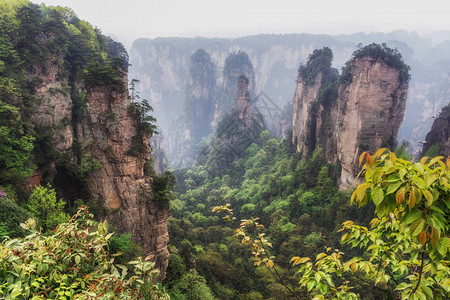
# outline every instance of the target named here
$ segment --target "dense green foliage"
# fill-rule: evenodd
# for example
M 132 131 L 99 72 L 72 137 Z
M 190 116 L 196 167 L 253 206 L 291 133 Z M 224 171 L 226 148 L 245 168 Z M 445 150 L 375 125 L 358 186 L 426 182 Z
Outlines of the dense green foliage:
M 26 134 L 25 131 L 21 115 L 16 107 L 0 101 L 0 185 L 11 183 L 21 183 L 29 176 L 30 176 L 35 166 L 31 161 L 33 147 L 33 143 L 35 139 L 31 134 Z
M 308 159 L 303 162 L 293 148 L 287 142 L 274 140 L 266 130 L 254 139 L 252 144 L 237 155 L 235 160 L 212 173 L 209 168 L 216 163 L 208 159 L 206 164 L 186 170 L 175 171 L 178 196 L 171 203 L 173 215 L 169 222 L 169 232 L 171 239 L 171 254 L 177 257 L 169 260 L 168 278 L 165 282 L 173 296 L 181 291 L 173 289 L 194 266 L 199 275 L 203 276 L 216 298 L 225 299 L 259 299 L 257 298 L 289 299 L 290 294 L 270 273 L 265 266 L 253 267 L 254 260 L 248 260 L 252 251 L 233 237 L 235 225 L 223 220 L 210 210 L 215 206 L 230 203 L 237 220 L 260 216 L 260 223 L 266 227 L 266 237 L 272 242 L 272 253 L 275 257 L 274 262 L 287 285 L 299 293 L 296 276 L 289 264 L 289 259 L 299 253 L 311 255 L 320 252 L 323 245 L 335 245 L 340 242 L 335 232 L 338 228 L 338 224 L 346 220 L 351 215 L 368 224 L 373 210 L 369 205 L 360 211 L 348 206 L 349 194 L 338 191 L 335 182 L 339 171 L 337 167 L 326 163 L 320 148 Z M 226 151 L 230 145 L 224 145 L 222 150 Z
M 0 191 L 3 194 L 0 197 L 0 221 L 2 232 L 0 235 L 0 240 L 5 236 L 13 237 L 11 238 L 22 236 L 26 233 L 18 224 L 25 222 L 27 219 L 32 217 L 31 213 L 26 209 L 18 205 L 14 200 L 15 197 L 8 192 L 6 193 Z
M 323 76 L 330 70 L 333 58 L 333 54 L 330 48 L 326 47 L 322 49 L 315 49 L 312 54 L 309 55 L 307 61 L 306 65 L 302 64 L 298 70 L 299 74 L 302 78 L 305 85 L 311 85 L 315 83 L 316 78 L 320 73 Z M 323 77 L 322 82 L 326 82 Z
M 153 263 L 139 259 L 131 262 L 132 272 L 127 271 L 128 266 L 114 264 L 110 252 L 124 252 L 124 256 L 117 259 L 121 262 L 136 259 L 139 249 L 127 233 L 114 238 L 106 232 L 106 224 L 100 224 L 99 230 L 94 230 L 92 217 L 84 208 L 68 222 L 69 217 L 85 200 L 97 214 L 105 213 L 101 203 L 102 199 L 91 199 L 87 189 L 90 172 L 101 167 L 91 152 L 92 140 L 82 143 L 78 140 L 80 123 L 85 122 L 88 111 L 87 95 L 96 88 L 106 92 L 105 101 L 111 101 L 113 94 L 126 92 L 125 76 L 128 66 L 128 55 L 123 45 L 102 34 L 100 30 L 80 20 L 70 8 L 38 6 L 26 0 L 0 0 L 0 242 L 0 298 L 15 299 L 94 299 L 120 299 L 155 298 L 163 295 L 153 288 L 157 272 L 152 269 Z M 134 139 L 139 147 L 155 131 L 154 120 L 148 113 L 151 109 L 147 102 L 135 101 L 129 109 L 130 115 L 136 119 L 137 130 Z M 65 139 L 64 133 L 58 136 L 54 133 L 62 128 L 72 132 L 74 139 L 65 151 L 56 151 L 55 138 Z M 59 100 L 63 103 L 69 114 L 56 124 L 60 112 L 56 106 Z M 163 179 L 159 185 L 163 189 L 157 193 L 167 203 L 168 186 Z M 103 117 L 109 122 L 117 121 L 113 112 Z M 52 186 L 29 186 L 35 182 L 50 182 Z M 55 115 L 48 124 L 40 114 Z M 146 149 L 137 149 L 134 155 L 140 155 Z M 21 226 L 29 218 L 35 219 Z
M 81 207 L 76 215 L 67 222 L 60 224 L 52 235 L 44 236 L 37 230 L 35 221 L 30 219 L 20 226 L 31 233 L 24 238 L 7 240 L 0 244 L 0 297 L 7 299 L 140 299 L 167 299 L 168 297 L 155 281 L 159 272 L 153 269 L 154 264 L 146 259 L 139 258 L 124 265 L 114 264 L 114 259 L 108 251 L 108 244 L 113 233 L 108 233 L 108 226 L 106 222 L 94 226 L 93 215 L 89 214 L 86 207 Z
M 61 199 L 57 199 L 55 190 L 49 185 L 47 187 L 41 186 L 36 186 L 33 192 L 30 196 L 28 203 L 29 209 L 33 215 L 36 219 L 36 223 L 39 229 L 41 227 L 44 232 L 55 229 L 59 224 L 67 221 L 70 217 L 64 212 L 65 202 Z
M 155 123 L 156 119 L 148 113 L 153 111 L 152 107 L 146 99 L 141 99 L 138 92 L 137 87 L 139 81 L 135 79 L 132 79 L 129 87 L 130 95 L 132 102 L 128 109 L 129 113 L 133 116 L 136 122 L 136 133 L 133 137 L 133 143 L 130 149 L 128 149 L 127 154 L 135 156 L 139 156 L 142 155 L 150 150 L 148 144 L 146 140 L 154 134 L 158 134 Z

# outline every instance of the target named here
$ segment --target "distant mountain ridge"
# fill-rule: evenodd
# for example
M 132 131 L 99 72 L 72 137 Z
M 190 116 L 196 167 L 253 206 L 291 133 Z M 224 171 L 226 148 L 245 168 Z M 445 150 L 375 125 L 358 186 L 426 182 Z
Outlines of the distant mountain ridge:
M 173 131 L 174 120 L 181 115 L 181 109 L 189 79 L 189 68 L 190 56 L 199 48 L 204 49 L 210 56 L 216 67 L 216 74 L 218 86 L 223 80 L 223 70 L 226 57 L 231 53 L 241 50 L 247 53 L 254 67 L 255 77 L 254 96 L 262 92 L 266 93 L 280 108 L 291 105 L 296 84 L 295 80 L 300 63 L 304 63 L 314 49 L 328 47 L 333 51 L 334 57 L 333 66 L 339 70 L 350 57 L 358 44 L 385 43 L 392 48 L 397 48 L 411 68 L 411 79 L 403 124 L 400 128 L 398 136 L 399 141 L 405 140 L 410 142 L 410 152 L 419 153 L 426 135 L 431 127 L 432 119 L 450 99 L 450 77 L 448 72 L 450 63 L 450 51 L 446 51 L 448 46 L 445 41 L 438 45 L 433 45 L 433 37 L 421 37 L 416 33 L 399 30 L 389 33 L 381 33 L 341 35 L 287 34 L 283 35 L 267 34 L 230 39 L 222 38 L 171 38 L 139 39 L 134 42 L 130 52 L 130 78 L 141 79 L 141 95 L 150 101 L 154 108 L 159 126 L 166 135 Z

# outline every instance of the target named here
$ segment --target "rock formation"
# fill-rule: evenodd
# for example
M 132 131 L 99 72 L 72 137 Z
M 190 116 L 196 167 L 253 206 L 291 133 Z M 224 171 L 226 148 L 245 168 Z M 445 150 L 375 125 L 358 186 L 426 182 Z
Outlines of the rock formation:
M 332 113 L 337 144 L 337 158 L 341 165 L 341 187 L 348 187 L 354 184 L 355 175 L 359 172 L 358 161 L 359 155 L 364 151 L 374 151 L 385 146 L 395 151 L 398 130 L 403 120 L 408 86 L 407 82 L 400 79 L 400 71 L 390 66 L 380 58 L 375 58 L 369 55 L 355 58 L 350 64 L 351 83 L 343 83 L 339 88 L 339 96 Z
M 440 113 L 436 118 L 433 123 L 431 130 L 427 135 L 424 143 L 422 152 L 422 156 L 430 155 L 434 156 L 437 155 L 450 156 L 450 104 L 446 105 Z M 432 152 L 427 154 L 428 151 Z M 430 149 L 433 147 L 435 149 Z
M 238 80 L 237 87 L 236 109 L 238 114 L 238 118 L 243 121 L 246 125 L 250 125 L 252 120 L 251 99 L 249 93 L 249 79 L 245 75 L 241 75 Z
M 330 68 L 332 56 L 329 49 L 317 50 L 311 55 L 307 65 L 299 69 L 298 83 L 293 104 L 293 143 L 297 145 L 297 151 L 302 152 L 302 157 L 308 156 L 317 146 L 324 149 L 325 157 L 330 163 L 339 162 L 341 167 L 340 187 L 345 188 L 351 186 L 358 171 L 358 156 L 364 151 L 375 151 L 379 148 L 384 147 L 395 148 L 398 130 L 403 119 L 408 85 L 408 68 L 401 60 L 400 54 L 388 48 L 373 44 L 354 52 L 353 59 L 348 62 L 338 83 L 335 71 Z
M 255 76 L 253 66 L 247 54 L 242 51 L 238 51 L 227 56 L 223 71 L 223 86 L 219 91 L 218 95 L 216 98 L 214 118 L 214 122 L 215 124 L 226 114 L 231 112 L 236 106 L 236 94 L 238 91 L 239 80 L 241 76 L 245 76 L 248 82 L 247 85 L 248 85 L 247 89 L 250 97 L 254 96 Z
M 144 175 L 144 163 L 150 160 L 150 150 L 148 138 L 142 140 L 148 151 L 137 157 L 128 155 L 127 151 L 133 146 L 133 138 L 136 134 L 136 121 L 129 111 L 131 102 L 126 89 L 112 90 L 102 85 L 86 85 L 81 81 L 77 82 L 79 93 L 84 95 L 85 107 L 85 116 L 75 120 L 71 117 L 74 100 L 69 91 L 65 92 L 64 88 L 68 88 L 68 78 L 57 79 L 58 70 L 54 60 L 47 64 L 47 74 L 40 72 L 35 74 L 45 79 L 37 88 L 37 95 L 41 100 L 33 117 L 40 128 L 49 128 L 52 132 L 54 148 L 63 155 L 75 155 L 70 158 L 73 164 L 88 163 L 88 158 L 99 163 L 99 168 L 88 172 L 86 190 L 91 201 L 99 203 L 107 210 L 107 219 L 121 232 L 132 233 L 133 237 L 142 247 L 145 255 L 155 254 L 157 266 L 162 272 L 163 277 L 167 265 L 168 253 L 167 249 L 168 237 L 167 227 L 168 209 L 157 206 L 152 200 L 152 178 Z M 66 173 L 66 168 L 54 160 L 49 173 L 54 175 L 45 181 L 55 181 L 57 189 Z M 76 145 L 83 148 L 81 156 L 72 151 Z M 71 189 L 68 184 L 62 188 Z
M 309 57 L 306 65 L 300 65 L 299 72 L 297 78 L 297 86 L 294 97 L 293 112 L 293 131 L 292 142 L 297 145 L 297 151 L 302 153 L 302 157 L 304 158 L 311 154 L 318 145 L 325 149 L 332 149 L 335 147 L 325 144 L 331 139 L 324 139 L 323 135 L 324 131 L 323 123 L 330 111 L 332 103 L 336 100 L 337 94 L 338 71 L 331 67 L 333 56 L 331 49 L 326 47 L 319 50 L 315 50 Z

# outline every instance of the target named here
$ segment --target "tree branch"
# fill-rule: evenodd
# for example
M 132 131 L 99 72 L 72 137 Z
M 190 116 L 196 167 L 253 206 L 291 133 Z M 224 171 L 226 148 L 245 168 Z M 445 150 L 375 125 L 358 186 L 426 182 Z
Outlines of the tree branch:
M 421 281 L 422 274 L 423 272 L 423 268 L 425 253 L 424 249 L 426 245 L 426 243 L 422 246 L 421 251 L 421 262 L 419 274 L 419 278 L 417 283 L 414 289 L 411 294 L 414 294 L 417 290 Z

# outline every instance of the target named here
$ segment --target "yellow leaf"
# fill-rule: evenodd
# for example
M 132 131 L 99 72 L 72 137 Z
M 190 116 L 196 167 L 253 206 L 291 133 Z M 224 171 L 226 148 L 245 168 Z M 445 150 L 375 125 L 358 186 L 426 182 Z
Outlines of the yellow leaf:
M 396 153 L 391 152 L 390 155 L 390 161 L 393 163 L 395 163 L 397 159 L 396 155 L 394 154 Z
M 423 194 L 426 199 L 429 206 L 431 206 L 433 202 L 433 197 L 432 193 L 428 190 L 422 190 Z
M 364 183 L 358 186 L 355 191 L 357 196 L 356 198 L 359 203 L 363 198 L 364 198 L 366 190 L 368 189 L 369 185 L 370 184 Z
M 431 160 L 431 161 L 427 164 L 431 166 L 439 161 L 445 157 L 442 156 L 439 156 L 435 157 L 432 159 Z
M 426 242 L 426 230 L 423 230 L 419 235 L 419 240 L 421 244 L 425 244 Z
M 360 167 L 363 160 L 366 153 L 367 152 L 364 152 L 360 155 L 359 160 L 359 165 Z
M 351 198 L 351 204 L 352 206 L 353 202 L 355 199 L 357 195 L 356 190 L 352 193 Z
M 272 268 L 274 265 L 273 261 L 272 260 L 268 260 L 266 263 L 266 265 L 268 268 Z
M 420 164 L 425 164 L 428 159 L 430 158 L 428 157 L 424 157 L 420 160 Z
M 293 265 L 293 266 L 297 265 L 300 261 L 301 258 L 299 257 L 293 257 L 290 261 Z
M 349 236 L 349 233 L 344 234 L 341 238 L 341 241 L 344 242 L 347 240 L 348 240 Z
M 378 150 L 375 154 L 376 157 L 382 156 L 380 155 L 382 154 L 388 149 L 384 148 L 382 148 Z
M 326 253 L 319 253 L 316 258 L 316 262 L 317 261 L 326 256 Z

